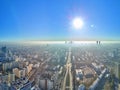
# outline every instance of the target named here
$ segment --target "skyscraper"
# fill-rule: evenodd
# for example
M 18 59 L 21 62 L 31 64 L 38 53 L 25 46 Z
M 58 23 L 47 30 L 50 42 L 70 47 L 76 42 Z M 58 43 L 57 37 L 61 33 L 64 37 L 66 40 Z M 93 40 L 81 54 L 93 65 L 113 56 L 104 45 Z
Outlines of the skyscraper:
M 5 53 L 7 52 L 7 50 L 6 46 L 5 46 L 1 48 L 1 51 Z
M 96 44 L 100 45 L 101 43 L 101 41 L 96 41 Z
M 115 74 L 116 78 L 120 80 L 120 63 L 115 63 Z

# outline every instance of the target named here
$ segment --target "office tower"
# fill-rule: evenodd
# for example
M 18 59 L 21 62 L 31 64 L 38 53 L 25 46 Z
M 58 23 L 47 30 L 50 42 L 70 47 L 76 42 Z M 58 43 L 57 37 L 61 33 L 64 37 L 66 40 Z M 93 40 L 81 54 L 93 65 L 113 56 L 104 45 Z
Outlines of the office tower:
M 1 48 L 1 51 L 5 53 L 7 52 L 7 50 L 6 46 L 5 46 Z
M 115 74 L 116 78 L 120 80 L 120 63 L 115 63 Z
M 118 48 L 113 51 L 114 58 L 118 59 L 119 57 L 119 49 Z
M 98 41 L 96 41 L 96 44 L 98 44 Z

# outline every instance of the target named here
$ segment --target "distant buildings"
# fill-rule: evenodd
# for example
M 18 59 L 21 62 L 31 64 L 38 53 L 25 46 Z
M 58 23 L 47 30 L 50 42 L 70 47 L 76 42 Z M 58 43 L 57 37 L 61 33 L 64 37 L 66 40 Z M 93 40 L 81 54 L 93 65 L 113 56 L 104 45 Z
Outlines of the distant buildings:
M 4 62 L 13 61 L 14 59 L 12 55 L 12 52 L 5 47 L 2 47 L 0 50 L 0 62 Z
M 65 41 L 65 44 L 73 44 L 73 41 Z
M 67 41 L 65 41 L 65 44 L 67 44 Z
M 99 46 L 101 43 L 101 41 L 96 41 L 96 42 Z
M 19 64 L 18 62 L 13 61 L 11 62 L 7 62 L 2 64 L 2 67 L 3 71 L 9 70 L 15 68 L 17 68 Z

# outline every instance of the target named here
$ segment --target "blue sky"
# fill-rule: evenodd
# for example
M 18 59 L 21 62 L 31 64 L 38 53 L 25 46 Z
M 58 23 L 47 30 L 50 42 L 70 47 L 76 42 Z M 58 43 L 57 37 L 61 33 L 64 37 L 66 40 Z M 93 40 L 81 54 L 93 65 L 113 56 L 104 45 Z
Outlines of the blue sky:
M 22 40 L 70 40 L 68 39 L 77 40 L 120 40 L 120 0 L 0 0 L 0 40 L 12 41 L 17 40 L 17 41 Z M 72 27 L 71 23 L 75 17 L 79 17 L 83 20 L 84 24 L 84 25 L 80 30 L 76 30 Z M 93 27 L 90 26 L 93 25 Z

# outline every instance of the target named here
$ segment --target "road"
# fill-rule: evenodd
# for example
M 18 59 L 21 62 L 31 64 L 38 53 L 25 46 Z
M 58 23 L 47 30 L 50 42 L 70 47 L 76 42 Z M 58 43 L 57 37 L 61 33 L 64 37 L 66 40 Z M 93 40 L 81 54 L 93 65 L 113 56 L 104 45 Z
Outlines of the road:
M 67 86 L 67 90 L 69 87 L 69 90 L 72 90 L 73 88 L 73 80 L 72 82 L 73 79 L 71 69 L 72 65 L 71 60 L 71 47 L 69 47 L 69 49 L 68 56 L 66 57 L 68 57 L 67 60 L 65 67 L 66 65 L 66 71 L 63 82 L 63 89 L 61 90 L 66 90 L 66 81 L 68 74 L 69 76 L 69 86 Z

